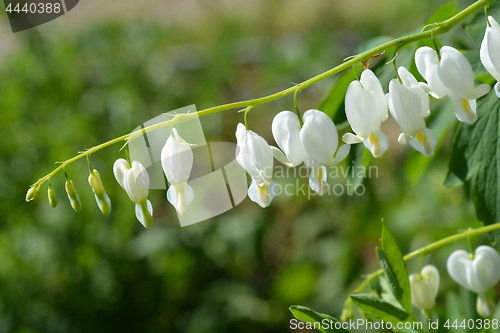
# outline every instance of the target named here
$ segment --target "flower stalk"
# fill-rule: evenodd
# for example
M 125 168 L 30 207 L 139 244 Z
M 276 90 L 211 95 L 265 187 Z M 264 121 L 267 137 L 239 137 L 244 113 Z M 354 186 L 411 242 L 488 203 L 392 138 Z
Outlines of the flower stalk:
M 385 51 L 392 49 L 398 50 L 408 44 L 443 34 L 447 32 L 471 15 L 477 11 L 483 8 L 496 0 L 478 0 L 452 17 L 444 21 L 437 24 L 433 29 L 398 38 L 380 45 L 350 58 L 339 65 L 294 86 L 267 96 L 255 99 L 231 103 L 209 108 L 190 114 L 181 114 L 174 117 L 173 119 L 152 125 L 132 133 L 121 136 L 91 148 L 61 163 L 58 167 L 48 174 L 37 181 L 39 186 L 66 166 L 82 158 L 109 146 L 120 142 L 125 141 L 125 144 L 150 131 L 172 125 L 188 121 L 194 118 L 200 117 L 219 112 L 233 109 L 252 108 L 276 100 L 297 92 L 299 86 L 301 91 L 323 80 Z

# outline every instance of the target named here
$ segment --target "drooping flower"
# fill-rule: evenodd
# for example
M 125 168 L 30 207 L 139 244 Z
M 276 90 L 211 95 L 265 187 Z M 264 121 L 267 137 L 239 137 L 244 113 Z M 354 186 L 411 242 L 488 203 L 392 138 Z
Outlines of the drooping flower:
M 497 284 L 500 279 L 500 255 L 495 249 L 489 246 L 479 246 L 473 255 L 463 250 L 458 250 L 452 253 L 448 259 L 447 264 L 447 269 L 449 274 L 453 280 L 463 287 L 473 292 L 478 294 L 477 303 L 477 311 L 482 317 L 487 317 L 493 314 L 495 310 L 495 304 L 487 297 L 486 292 L 491 288 Z
M 328 191 L 327 174 L 326 166 L 337 164 L 341 161 L 348 155 L 350 148 L 349 144 L 342 145 L 338 149 L 338 134 L 335 126 L 332 120 L 324 113 L 318 110 L 311 109 L 305 112 L 303 116 L 304 123 L 301 129 L 298 117 L 295 113 L 288 111 L 282 111 L 274 118 L 272 126 L 273 135 L 278 145 L 283 151 L 275 147 L 271 147 L 274 157 L 279 161 L 288 166 L 296 166 L 303 162 L 310 169 L 309 184 L 311 189 L 320 195 L 322 195 Z
M 386 135 L 382 133 L 380 129 L 381 125 L 388 117 L 388 104 L 380 82 L 372 71 L 368 69 L 361 74 L 360 81 L 354 80 L 349 86 L 346 94 L 345 103 L 345 110 L 348 121 L 356 135 L 347 132 L 343 137 L 344 142 L 351 144 L 362 142 L 372 153 L 373 157 L 381 157 L 389 146 L 389 141 Z
M 435 133 L 427 128 L 425 124 L 424 118 L 430 114 L 429 109 L 429 97 L 420 86 L 412 74 L 405 67 L 401 67 L 397 70 L 403 84 L 396 79 L 391 80 L 389 87 L 388 101 L 390 113 L 403 130 L 398 139 L 398 143 L 405 144 L 409 142 L 411 146 L 426 156 L 433 156 L 437 142 L 437 137 Z
M 492 27 L 487 26 L 480 50 L 480 58 L 483 65 L 490 74 L 494 77 L 497 82 L 494 87 L 496 95 L 500 98 L 500 76 L 500 26 L 492 16 L 488 16 L 488 20 Z
M 191 147 L 192 145 L 188 143 L 180 136 L 174 127 L 172 130 L 172 135 L 167 139 L 166 143 L 161 152 L 161 159 L 162 167 L 167 178 L 167 179 L 171 184 L 167 192 L 167 199 L 181 215 L 185 212 L 194 198 L 194 192 L 190 185 L 187 183 L 189 179 L 193 165 L 193 153 Z
M 277 191 L 277 184 L 272 180 L 273 166 L 273 154 L 271 149 L 265 139 L 252 131 L 246 129 L 245 124 L 239 123 L 237 126 L 236 135 L 237 143 L 236 160 L 252 178 L 252 183 L 248 190 L 249 198 L 264 208 L 270 205 Z
M 78 193 L 74 184 L 71 180 L 67 178 L 66 180 L 65 187 L 68 197 L 68 198 L 73 209 L 78 213 L 81 209 L 81 201 L 79 197 Z
M 451 47 L 447 46 L 443 46 L 440 51 L 441 59 L 440 61 L 435 50 L 429 47 L 421 47 L 416 51 L 415 58 L 417 69 L 427 82 L 427 84 L 421 82 L 421 87 L 431 95 L 436 98 L 444 98 L 447 94 L 455 103 L 455 112 L 458 120 L 467 123 L 472 124 L 477 120 L 476 107 L 476 99 L 488 93 L 491 87 L 483 84 L 474 89 L 474 75 L 471 65 L 462 53 Z
M 126 159 L 119 159 L 114 163 L 113 170 L 114 174 L 117 181 L 120 185 L 127 193 L 129 197 L 135 204 L 135 211 L 137 219 L 147 228 L 151 227 L 153 224 L 153 209 L 151 203 L 147 198 L 149 190 L 149 176 L 143 165 L 137 161 L 132 161 L 132 167 Z
M 109 197 L 105 191 L 104 187 L 101 180 L 99 172 L 95 168 L 89 176 L 88 181 L 95 195 L 95 198 L 98 206 L 104 215 L 109 215 L 111 211 L 111 203 Z
M 55 191 L 51 185 L 49 179 L 48 186 L 48 192 L 49 204 L 54 208 L 57 206 L 58 202 L 57 197 Z
M 411 274 L 409 278 L 411 287 L 411 300 L 413 305 L 418 308 L 426 311 L 430 311 L 435 307 L 435 303 L 438 291 L 439 290 L 440 276 L 439 272 L 435 266 L 431 265 L 427 265 L 421 270 L 420 274 Z

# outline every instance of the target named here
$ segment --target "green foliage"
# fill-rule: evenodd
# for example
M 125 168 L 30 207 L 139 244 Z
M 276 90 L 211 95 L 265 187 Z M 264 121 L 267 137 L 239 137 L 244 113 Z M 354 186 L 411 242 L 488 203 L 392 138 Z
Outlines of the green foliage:
M 397 325 L 397 323 L 406 321 L 409 317 L 408 313 L 401 309 L 371 294 L 367 293 L 351 294 L 350 296 L 353 301 L 361 310 L 370 315 L 387 322 L 391 322 L 392 324 Z
M 294 305 L 289 308 L 291 312 L 295 318 L 304 322 L 315 324 L 313 323 L 319 323 L 321 324 L 324 319 L 326 319 L 335 323 L 339 322 L 339 320 L 328 315 L 320 313 L 306 307 Z M 329 329 L 321 328 L 318 330 L 323 333 L 349 333 L 350 331 L 342 328 L 338 329 L 334 328 L 330 329 L 331 325 L 329 322 Z
M 446 186 L 457 186 L 469 181 L 472 185 L 472 196 L 478 219 L 482 221 L 487 225 L 500 222 L 500 185 L 498 173 L 500 165 L 500 145 L 499 141 L 500 125 L 500 101 L 493 90 L 486 97 L 479 100 L 477 104 L 478 121 L 472 125 L 464 124 L 459 125 L 454 139 L 452 156 L 449 165 L 449 171 L 445 182 Z
M 384 272 L 385 279 L 381 279 L 381 283 L 383 291 L 381 299 L 373 294 L 363 293 L 353 294 L 349 296 L 357 306 L 368 315 L 395 324 L 408 320 L 412 318 L 411 293 L 408 274 L 401 252 L 394 238 L 388 229 L 384 222 L 382 222 L 382 238 L 381 236 L 382 249 L 378 248 L 376 250 L 380 265 Z
M 443 21 L 453 16 L 459 12 L 459 9 L 456 9 L 457 5 L 456 1 L 451 1 L 444 4 L 440 7 L 426 20 L 425 25 L 429 24 L 438 23 Z
M 367 174 L 359 171 L 363 170 L 367 170 L 370 164 L 372 158 L 372 154 L 369 150 L 365 148 L 364 144 L 352 145 L 351 148 L 352 151 L 349 155 L 347 161 L 347 165 L 351 167 L 356 172 L 349 172 L 348 177 L 349 182 L 350 186 L 350 191 L 354 191 L 363 181 Z
M 406 265 L 400 250 L 393 236 L 383 221 L 382 223 L 382 231 L 381 242 L 383 251 L 377 250 L 377 255 L 380 251 L 384 255 L 379 256 L 379 260 L 387 278 L 394 292 L 393 294 L 407 312 L 412 314 L 411 297 L 411 293 L 408 273 L 406 269 Z

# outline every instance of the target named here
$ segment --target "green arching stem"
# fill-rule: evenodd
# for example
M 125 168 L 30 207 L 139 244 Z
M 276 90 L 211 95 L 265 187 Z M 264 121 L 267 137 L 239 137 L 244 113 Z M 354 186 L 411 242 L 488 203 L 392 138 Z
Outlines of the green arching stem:
M 404 256 L 403 258 L 405 262 L 416 257 L 420 256 L 424 256 L 446 245 L 448 245 L 454 242 L 479 235 L 500 229 L 500 222 L 495 224 L 489 225 L 474 229 L 471 228 L 464 232 L 460 233 L 447 237 L 421 248 L 410 253 Z M 365 279 L 358 287 L 354 289 L 352 293 L 358 293 L 363 291 L 371 282 L 384 273 L 384 269 L 380 269 L 368 275 Z M 346 306 L 351 302 L 351 298 L 349 297 L 346 302 Z
M 95 175 L 89 159 L 90 154 L 87 154 L 86 156 L 88 164 L 90 174 L 93 175 Z M 64 164 L 63 165 L 64 167 Z
M 248 131 L 249 129 L 247 122 L 247 115 L 249 111 L 253 108 L 252 106 L 248 106 L 245 110 L 244 117 L 244 122 L 246 130 Z
M 128 145 L 124 148 L 125 151 L 126 159 L 130 167 L 132 167 L 132 162 L 130 158 L 129 150 Z
M 305 89 L 323 80 L 371 57 L 384 51 L 395 48 L 396 50 L 401 48 L 408 44 L 422 40 L 433 36 L 444 34 L 478 10 L 486 6 L 496 0 L 478 0 L 452 17 L 442 22 L 433 31 L 425 31 L 398 38 L 380 45 L 350 58 L 339 65 L 329 70 L 311 78 L 299 84 L 301 90 Z M 226 104 L 201 110 L 195 113 L 177 115 L 173 119 L 146 127 L 135 132 L 118 137 L 109 141 L 93 147 L 84 152 L 65 161 L 50 173 L 38 180 L 35 184 L 38 188 L 45 181 L 53 176 L 65 166 L 79 159 L 116 143 L 124 141 L 129 142 L 142 135 L 150 131 L 167 126 L 191 120 L 203 116 L 227 110 L 253 107 L 279 99 L 296 92 L 297 90 L 297 85 L 279 92 L 260 98 Z
M 396 61 L 397 55 L 397 51 L 400 49 L 396 49 L 396 51 L 395 51 L 393 59 L 391 61 L 393 64 L 396 75 L 398 80 L 401 85 L 403 85 L 403 83 L 398 72 Z
M 489 6 L 485 6 L 484 9 L 485 14 L 488 27 L 492 27 L 488 17 L 487 11 L 487 7 Z
M 294 102 L 296 113 L 298 117 L 300 126 L 302 127 L 304 123 L 298 106 L 297 99 L 297 95 L 300 91 L 300 86 L 297 86 L 297 87 L 294 94 Z

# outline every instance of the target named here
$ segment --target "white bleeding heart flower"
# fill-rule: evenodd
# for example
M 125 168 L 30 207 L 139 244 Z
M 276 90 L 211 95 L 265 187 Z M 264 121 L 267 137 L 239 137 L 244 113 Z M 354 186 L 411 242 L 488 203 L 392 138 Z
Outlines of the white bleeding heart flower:
M 304 125 L 301 128 L 298 117 L 295 113 L 288 111 L 281 111 L 274 119 L 272 125 L 273 136 L 278 145 L 283 151 L 275 147 L 271 147 L 274 157 L 279 161 L 288 166 L 296 166 L 303 162 L 310 169 L 309 184 L 311 189 L 320 195 L 322 195 L 328 191 L 327 174 L 326 166 L 337 164 L 344 159 L 348 155 L 350 148 L 349 144 L 342 145 L 338 149 L 338 134 L 335 126 L 332 120 L 324 113 L 318 110 L 311 109 L 305 112 L 303 116 Z
M 96 202 L 98 206 L 104 215 L 109 215 L 111 211 L 111 202 L 103 186 L 99 172 L 95 168 L 90 174 L 88 178 L 89 185 L 90 185 L 93 191 L 95 196 Z
M 401 67 L 397 70 L 403 84 L 396 79 L 391 80 L 389 86 L 388 102 L 390 113 L 397 122 L 403 131 L 397 141 L 402 144 L 410 143 L 411 146 L 423 154 L 428 157 L 433 155 L 437 142 L 437 137 L 435 133 L 427 128 L 424 119 L 430 114 L 429 109 L 429 98 L 412 74 L 405 67 Z
M 449 274 L 453 280 L 463 287 L 473 292 L 478 294 L 477 305 L 477 311 L 482 317 L 487 317 L 493 314 L 495 310 L 495 306 L 487 296 L 486 293 L 489 289 L 496 285 L 500 279 L 500 255 L 495 249 L 489 246 L 479 246 L 473 255 L 463 250 L 458 250 L 452 253 L 448 259 L 447 264 L 447 269 Z
M 427 84 L 421 83 L 422 88 L 435 98 L 442 98 L 448 95 L 455 103 L 455 112 L 458 120 L 467 123 L 472 124 L 477 120 L 476 107 L 476 99 L 488 93 L 491 86 L 483 84 L 474 89 L 474 74 L 471 65 L 462 53 L 451 47 L 445 46 L 440 49 L 441 61 L 439 59 L 436 51 L 429 47 L 422 47 L 417 50 L 415 56 L 415 60 L 418 70 L 427 82 Z
M 347 132 L 343 137 L 344 142 L 351 144 L 362 142 L 371 152 L 374 157 L 381 157 L 389 146 L 389 141 L 386 135 L 381 132 L 381 123 L 385 121 L 388 117 L 388 104 L 379 80 L 371 70 L 367 69 L 362 72 L 360 81 L 354 80 L 349 86 L 346 94 L 345 103 L 345 110 L 348 121 L 356 135 Z
M 413 305 L 418 308 L 426 311 L 430 311 L 435 307 L 435 303 L 439 288 L 440 278 L 439 272 L 435 266 L 431 265 L 427 265 L 421 270 L 420 274 L 411 274 L 409 278 L 411 287 L 411 300 Z
M 490 74 L 494 77 L 497 82 L 494 87 L 496 95 L 500 98 L 500 76 L 500 26 L 492 16 L 488 16 L 488 20 L 492 27 L 487 26 L 483 40 L 481 44 L 480 53 L 480 58 L 483 65 Z
M 135 204 L 135 211 L 137 219 L 147 228 L 151 227 L 153 224 L 153 209 L 151 203 L 147 198 L 149 189 L 149 176 L 143 165 L 137 161 L 133 161 L 131 167 L 129 162 L 124 159 L 119 159 L 114 163 L 113 170 L 116 179 L 119 184 L 127 193 L 129 197 Z
M 278 190 L 277 185 L 272 179 L 273 169 L 273 154 L 266 140 L 254 132 L 246 129 L 245 124 L 239 123 L 237 126 L 236 135 L 237 143 L 236 160 L 252 178 L 252 183 L 248 190 L 249 198 L 264 208 L 269 206 Z
M 190 185 L 187 183 L 189 179 L 193 165 L 193 153 L 191 147 L 192 145 L 188 143 L 180 136 L 175 128 L 173 128 L 172 133 L 167 140 L 166 143 L 161 152 L 161 164 L 167 179 L 171 184 L 167 192 L 167 199 L 181 215 L 185 212 L 194 198 L 194 192 Z

